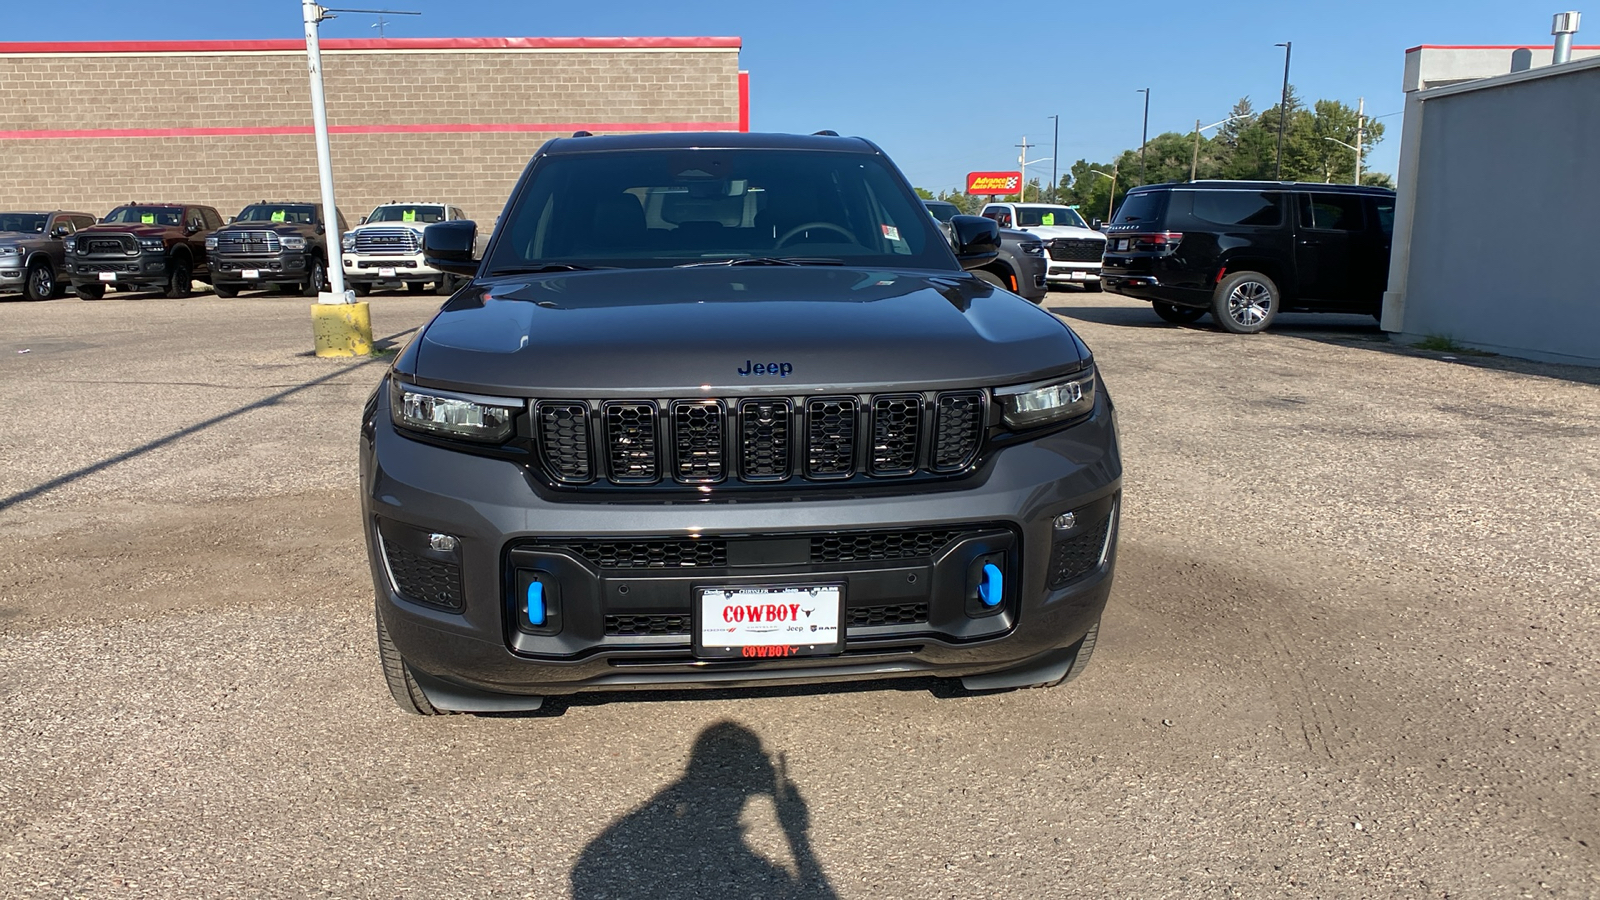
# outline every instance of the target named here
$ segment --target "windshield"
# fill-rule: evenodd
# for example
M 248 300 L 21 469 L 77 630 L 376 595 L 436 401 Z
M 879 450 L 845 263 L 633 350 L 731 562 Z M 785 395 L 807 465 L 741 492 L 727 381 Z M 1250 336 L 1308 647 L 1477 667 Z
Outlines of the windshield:
M 314 206 L 301 204 L 285 205 L 259 204 L 247 207 L 233 220 L 237 222 L 265 222 L 303 224 L 307 225 L 315 223 L 316 211 Z
M 925 205 L 937 220 L 943 223 L 949 222 L 954 216 L 959 214 L 959 209 L 953 204 L 945 202 L 941 202 L 925 201 Z
M 949 269 L 956 266 L 926 209 L 881 157 L 860 153 L 774 149 L 684 149 L 621 151 L 541 158 L 498 229 L 496 248 L 484 271 L 490 275 L 549 266 L 660 267 L 707 261 L 770 258 L 815 262 Z
M 1017 223 L 1019 227 L 1063 226 L 1087 228 L 1086 222 L 1072 208 L 1056 206 L 1040 207 L 1018 206 L 1017 211 Z
M 13 232 L 43 234 L 48 216 L 43 214 L 15 213 L 0 213 L 0 232 Z
M 367 222 L 396 222 L 429 224 L 444 221 L 446 217 L 445 208 L 441 206 L 419 205 L 391 205 L 377 207 L 368 218 Z
M 179 226 L 182 220 L 182 207 L 156 206 L 126 206 L 116 208 L 103 219 L 101 223 L 126 224 L 152 224 L 166 226 Z

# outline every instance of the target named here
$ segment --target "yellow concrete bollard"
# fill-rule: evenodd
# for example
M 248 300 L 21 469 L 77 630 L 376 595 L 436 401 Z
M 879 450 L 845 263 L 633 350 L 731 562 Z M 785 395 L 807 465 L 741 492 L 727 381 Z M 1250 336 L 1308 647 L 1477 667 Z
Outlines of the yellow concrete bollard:
M 370 356 L 373 340 L 370 319 L 369 305 L 366 301 L 350 304 L 313 304 L 312 308 L 315 355 L 319 357 L 337 357 Z

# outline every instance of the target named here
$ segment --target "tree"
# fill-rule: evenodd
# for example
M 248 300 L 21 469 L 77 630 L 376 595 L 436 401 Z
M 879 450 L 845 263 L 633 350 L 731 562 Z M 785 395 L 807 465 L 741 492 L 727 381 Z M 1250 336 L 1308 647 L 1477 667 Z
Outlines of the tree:
M 922 187 L 914 187 L 914 191 L 920 199 L 927 200 L 936 199 L 934 193 Z

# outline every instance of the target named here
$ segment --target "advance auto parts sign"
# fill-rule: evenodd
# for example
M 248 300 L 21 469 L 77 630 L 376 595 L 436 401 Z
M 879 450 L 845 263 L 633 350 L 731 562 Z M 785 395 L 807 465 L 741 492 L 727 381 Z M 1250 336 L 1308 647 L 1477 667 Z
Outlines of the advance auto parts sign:
M 973 195 L 995 195 L 1014 194 L 1019 192 L 1022 179 L 1021 172 L 971 172 L 967 178 L 967 193 Z

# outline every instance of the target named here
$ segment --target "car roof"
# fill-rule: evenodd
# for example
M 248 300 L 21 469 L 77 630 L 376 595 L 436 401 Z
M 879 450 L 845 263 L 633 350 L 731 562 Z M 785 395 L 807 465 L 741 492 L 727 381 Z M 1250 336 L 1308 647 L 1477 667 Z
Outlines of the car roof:
M 1 209 L 0 210 L 0 215 L 54 215 L 58 214 L 93 215 L 89 213 L 80 211 L 63 209 L 45 210 Z
M 1299 190 L 1304 191 L 1313 190 L 1324 193 L 1343 193 L 1386 196 L 1395 194 L 1394 190 L 1376 186 L 1306 182 L 1274 181 L 1198 180 L 1191 182 L 1175 182 L 1135 187 L 1129 193 L 1146 192 L 1160 190 Z
M 875 153 L 879 150 L 870 142 L 862 138 L 815 134 L 808 135 L 732 132 L 677 132 L 663 133 L 579 136 L 552 140 L 543 145 L 541 152 L 550 155 L 575 154 L 602 151 L 656 149 L 773 149 L 818 150 Z

